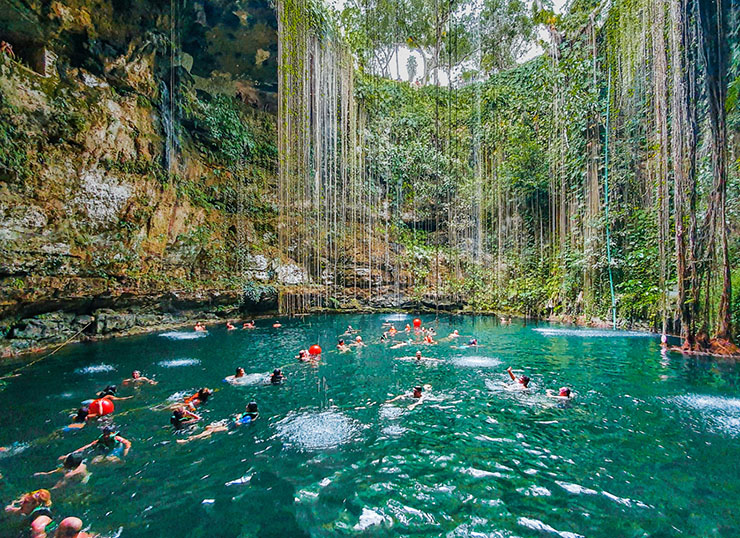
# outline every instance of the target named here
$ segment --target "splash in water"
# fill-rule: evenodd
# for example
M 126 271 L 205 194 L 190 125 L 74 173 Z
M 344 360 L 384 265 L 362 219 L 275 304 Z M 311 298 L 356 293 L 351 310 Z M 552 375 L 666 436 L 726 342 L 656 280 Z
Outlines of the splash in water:
M 291 414 L 277 424 L 278 435 L 282 438 L 286 445 L 309 450 L 320 450 L 334 448 L 351 440 L 358 430 L 353 420 L 339 413 L 332 411 L 326 411 L 319 413 L 309 413 Z
M 171 331 L 169 332 L 162 333 L 158 336 L 173 340 L 189 340 L 202 338 L 206 337 L 208 333 L 205 331 L 181 332 L 183 331 Z
M 524 517 L 520 517 L 517 521 L 518 524 L 522 526 L 539 532 L 555 534 L 563 538 L 584 538 L 584 536 L 582 535 L 566 531 L 560 531 L 548 525 L 541 521 Z
M 115 371 L 115 369 L 112 365 L 106 364 L 98 364 L 96 365 L 91 365 L 83 368 L 79 368 L 74 371 L 77 374 L 83 374 L 81 375 L 102 373 Z
M 694 410 L 699 412 L 703 420 L 703 424 L 711 430 L 715 430 L 735 437 L 740 435 L 740 398 L 727 398 L 715 396 L 703 395 L 686 395 L 672 398 L 680 407 Z
M 232 385 L 239 386 L 250 386 L 259 384 L 265 381 L 269 376 L 268 374 L 258 373 L 254 373 L 250 374 L 247 374 L 239 378 L 235 378 L 234 376 L 230 376 L 224 379 L 224 381 Z
M 386 317 L 385 316 L 385 321 L 388 322 L 394 322 L 403 321 L 409 318 L 409 314 L 401 313 L 396 313 L 398 314 L 393 314 Z
M 462 357 L 455 357 L 451 359 L 451 362 L 457 366 L 463 367 L 484 368 L 492 368 L 500 366 L 501 362 L 499 359 L 493 357 L 479 356 L 464 356 Z
M 570 336 L 586 338 L 635 337 L 657 337 L 652 333 L 633 331 L 600 330 L 592 329 L 570 329 L 548 328 L 535 328 L 534 331 L 546 337 L 561 337 Z
M 181 359 L 176 359 L 161 361 L 156 364 L 159 366 L 165 368 L 170 368 L 186 366 L 190 366 L 200 364 L 201 361 L 199 359 L 189 358 L 183 358 Z

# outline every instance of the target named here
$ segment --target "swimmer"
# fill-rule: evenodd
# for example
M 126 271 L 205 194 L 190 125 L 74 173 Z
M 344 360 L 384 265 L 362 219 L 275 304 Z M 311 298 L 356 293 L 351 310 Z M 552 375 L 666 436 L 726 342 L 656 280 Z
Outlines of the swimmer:
M 400 342 L 396 344 L 392 345 L 390 349 L 398 349 L 405 346 L 410 345 L 412 345 L 414 343 L 412 339 L 407 340 L 409 341 L 404 342 Z
M 133 370 L 131 378 L 124 379 L 122 382 L 123 385 L 136 385 L 144 383 L 147 383 L 151 385 L 156 385 L 157 382 L 141 375 L 141 372 L 138 370 Z
M 285 379 L 285 375 L 283 374 L 281 369 L 275 369 L 271 375 L 270 378 L 270 383 L 274 385 L 277 385 L 283 383 Z
M 384 331 L 380 338 L 380 342 L 386 342 L 388 339 L 388 333 Z
M 203 387 L 196 393 L 185 399 L 184 402 L 190 409 L 194 410 L 198 407 L 206 403 L 210 397 L 213 393 L 213 391 L 207 387 Z
M 345 352 L 350 351 L 350 346 L 346 345 L 343 339 L 340 339 L 337 345 L 337 350 L 340 352 Z
M 199 332 L 203 332 L 207 331 L 205 324 L 199 321 L 197 321 L 194 327 L 194 331 Z
M 573 395 L 572 390 L 568 387 L 561 387 L 557 394 L 551 389 L 547 389 L 546 394 L 549 397 L 557 399 L 562 400 L 568 401 L 572 399 Z
M 408 324 L 406 324 L 405 328 L 405 332 L 410 333 L 411 331 L 412 330 L 410 325 Z
M 415 402 L 408 406 L 408 410 L 412 410 L 423 402 L 426 397 L 426 393 L 423 391 L 429 391 L 432 385 L 426 384 L 422 386 L 419 385 L 415 386 L 411 392 L 405 393 L 397 396 L 386 402 L 386 403 L 390 403 L 406 398 L 411 398 L 416 400 Z
M 30 527 L 30 534 L 31 538 L 46 538 L 48 533 L 54 531 L 54 525 L 51 517 L 52 513 L 50 508 L 52 504 L 50 490 L 40 489 L 23 495 L 5 507 L 5 512 L 11 514 L 16 514 L 25 517 Z
M 67 431 L 75 429 L 80 429 L 84 427 L 87 423 L 89 416 L 89 409 L 86 405 L 77 410 L 77 413 L 73 419 L 73 422 L 64 428 Z
M 252 321 L 246 322 L 243 324 L 242 329 L 253 329 L 256 327 L 255 322 L 253 319 Z
M 82 531 L 83 521 L 76 517 L 67 517 L 61 521 L 54 535 L 54 538 L 96 538 L 100 536 L 99 534 L 91 534 Z
M 508 373 L 512 380 L 517 382 L 524 388 L 528 388 L 528 385 L 530 381 L 530 379 L 528 376 L 524 375 L 518 378 L 516 377 L 512 371 L 512 367 L 508 367 L 507 369 L 507 373 Z
M 66 455 L 60 457 L 60 460 L 66 459 L 69 455 L 78 453 L 94 447 L 102 453 L 94 457 L 91 463 L 94 464 L 106 460 L 110 462 L 118 462 L 121 458 L 127 455 L 131 447 L 131 442 L 117 434 L 111 426 L 105 426 L 100 437 L 88 444 Z
M 111 401 L 118 401 L 127 400 L 133 398 L 133 396 L 119 397 L 115 396 L 117 389 L 116 385 L 107 385 L 104 390 L 98 393 L 96 399 L 107 399 Z
M 473 339 L 469 340 L 467 345 L 472 347 L 476 347 L 478 346 L 478 342 L 476 338 L 471 338 Z
M 63 465 L 51 471 L 34 473 L 33 477 L 44 476 L 59 473 L 64 473 L 63 476 L 51 489 L 58 489 L 74 482 L 84 484 L 88 481 L 90 474 L 87 469 L 83 456 L 80 454 L 69 454 L 64 460 Z
M 259 415 L 257 402 L 250 402 L 246 408 L 246 413 L 240 416 L 230 420 L 221 420 L 207 425 L 201 433 L 191 436 L 186 439 L 181 439 L 177 440 L 177 444 L 184 444 L 194 440 L 207 438 L 216 433 L 229 431 L 237 428 L 242 425 L 249 424 L 255 421 Z
M 303 350 L 299 350 L 299 353 L 295 358 L 303 362 L 311 361 L 311 357 L 309 351 L 305 349 L 301 349 Z
M 348 325 L 347 329 L 343 335 L 344 336 L 348 336 L 356 333 L 359 332 L 359 331 L 355 329 L 350 325 Z
M 279 321 L 275 321 L 272 326 L 274 328 L 281 328 L 282 326 Z
M 239 378 L 244 377 L 245 373 L 245 372 L 244 368 L 240 367 L 237 367 L 234 376 L 234 378 Z
M 422 360 L 422 354 L 420 350 L 417 350 L 415 356 L 416 360 Z
M 239 384 L 238 380 L 245 377 L 245 372 L 244 368 L 240 367 L 237 367 L 234 375 L 228 376 L 224 379 L 225 382 L 234 384 L 235 383 Z
M 425 344 L 429 344 L 431 345 L 436 344 L 431 335 L 432 334 L 426 334 L 424 338 L 424 342 Z
M 226 324 L 227 331 L 231 331 L 236 329 L 236 325 L 235 327 L 231 322 L 232 321 L 227 321 Z
M 191 424 L 201 419 L 201 417 L 182 406 L 173 409 L 173 413 L 170 419 L 170 424 L 174 427 L 175 431 L 179 431 Z
M 363 341 L 361 336 L 357 336 L 354 343 L 352 344 L 351 345 L 351 346 L 358 347 L 364 347 L 365 345 L 365 343 Z
M 461 336 L 456 328 L 449 336 L 449 338 L 458 338 Z
M 390 336 L 394 336 L 398 331 L 396 329 L 394 325 L 391 325 L 390 329 L 389 329 L 388 333 Z

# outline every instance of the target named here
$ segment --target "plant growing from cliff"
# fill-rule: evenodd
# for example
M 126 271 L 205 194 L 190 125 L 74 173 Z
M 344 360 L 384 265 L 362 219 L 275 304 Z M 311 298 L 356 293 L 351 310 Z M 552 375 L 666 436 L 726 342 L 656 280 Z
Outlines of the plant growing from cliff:
M 24 135 L 17 121 L 18 115 L 18 111 L 6 101 L 2 93 L 0 93 L 0 174 L 14 176 L 20 179 L 24 179 L 29 175 L 28 158 L 26 147 L 22 142 Z
M 206 103 L 198 102 L 200 110 L 193 112 L 194 120 L 197 130 L 195 134 L 210 146 L 212 155 L 217 161 L 222 161 L 225 165 L 230 166 L 248 160 L 255 147 L 255 142 L 246 122 L 239 112 L 238 105 L 235 99 L 221 95 L 214 97 Z

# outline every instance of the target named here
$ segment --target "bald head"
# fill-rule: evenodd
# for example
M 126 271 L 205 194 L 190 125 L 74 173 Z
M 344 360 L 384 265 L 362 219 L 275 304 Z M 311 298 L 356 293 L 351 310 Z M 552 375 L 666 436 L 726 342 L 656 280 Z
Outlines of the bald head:
M 76 517 L 67 517 L 60 523 L 55 534 L 56 537 L 64 537 L 66 538 L 75 537 L 81 532 L 83 524 L 82 520 Z

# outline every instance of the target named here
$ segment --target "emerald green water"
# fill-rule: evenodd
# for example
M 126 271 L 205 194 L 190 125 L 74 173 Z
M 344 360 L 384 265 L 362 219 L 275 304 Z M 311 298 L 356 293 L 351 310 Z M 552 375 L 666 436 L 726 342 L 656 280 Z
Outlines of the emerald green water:
M 453 349 L 465 340 L 391 350 L 379 341 L 384 314 L 283 319 L 284 329 L 262 328 L 229 332 L 216 326 L 203 338 L 175 340 L 157 334 L 72 346 L 27 369 L 0 389 L 0 446 L 14 447 L 0 457 L 0 495 L 4 504 L 27 490 L 53 486 L 57 477 L 32 478 L 33 472 L 53 469 L 58 456 L 96 439 L 100 422 L 73 433 L 60 434 L 71 410 L 109 383 L 119 384 L 134 368 L 159 381 L 157 387 L 119 388 L 119 396 L 134 395 L 133 399 L 116 403 L 113 423 L 134 445 L 124 463 L 92 466 L 90 483 L 52 491 L 55 517 L 78 515 L 96 532 L 136 537 L 175 536 L 420 536 L 610 536 L 740 536 L 740 517 L 735 507 L 740 496 L 740 408 L 738 364 L 660 353 L 657 337 L 541 325 L 500 326 L 494 317 L 443 317 L 438 322 L 439 338 L 457 328 L 464 337 L 477 336 L 479 349 Z M 150 409 L 178 393 L 192 393 L 202 385 L 220 389 L 203 410 L 202 426 L 241 411 L 250 399 L 258 401 L 261 415 L 255 424 L 183 445 L 175 443 L 167 411 Z M 230 386 L 221 380 L 242 365 L 248 373 L 266 373 L 281 365 L 288 377 L 285 385 Z M 406 402 L 382 403 L 421 382 L 433 385 L 428 400 L 411 411 Z M 334 351 L 337 337 L 351 323 L 370 346 L 343 355 Z M 319 366 L 294 361 L 297 350 L 318 342 L 325 349 Z M 530 391 L 513 390 L 504 369 L 509 365 L 533 378 Z M 565 406 L 545 397 L 545 388 L 572 387 L 579 396 Z M 396 360 L 418 350 L 443 362 Z M 0 537 L 17 535 L 7 517 L 0 526 Z M 395 322 L 399 329 L 413 318 Z

